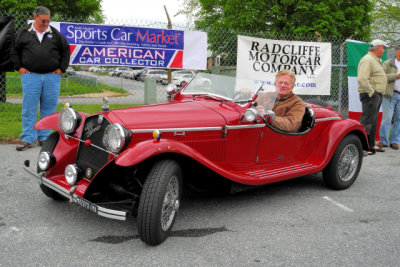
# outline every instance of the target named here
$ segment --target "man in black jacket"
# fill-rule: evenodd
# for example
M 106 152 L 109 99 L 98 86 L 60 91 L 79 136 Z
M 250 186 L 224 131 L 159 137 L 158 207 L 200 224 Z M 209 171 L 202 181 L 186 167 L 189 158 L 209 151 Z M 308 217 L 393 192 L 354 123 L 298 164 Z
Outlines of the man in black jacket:
M 55 112 L 57 107 L 60 88 L 61 74 L 65 72 L 69 64 L 70 54 L 69 45 L 60 32 L 53 27 L 49 25 L 50 19 L 50 10 L 42 6 L 37 6 L 33 12 L 34 22 L 25 27 L 17 34 L 11 56 L 13 62 L 16 70 L 21 74 L 21 80 L 23 91 L 22 116 L 22 126 L 21 143 L 17 145 L 16 150 L 22 151 L 32 147 L 36 139 L 40 146 L 47 138 L 52 130 L 35 130 L 33 127 L 36 122 L 37 108 L 40 102 L 40 119 Z

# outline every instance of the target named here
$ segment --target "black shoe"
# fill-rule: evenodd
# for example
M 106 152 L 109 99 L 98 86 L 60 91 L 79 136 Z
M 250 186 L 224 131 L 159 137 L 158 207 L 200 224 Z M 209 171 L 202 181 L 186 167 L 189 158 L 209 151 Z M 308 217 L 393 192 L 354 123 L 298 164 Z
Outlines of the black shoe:
M 24 141 L 20 141 L 22 142 L 19 144 L 17 144 L 16 149 L 18 151 L 23 151 L 28 149 L 29 148 L 33 147 L 33 145 Z
M 395 150 L 399 150 L 399 145 L 397 143 L 393 143 L 389 145 L 391 146 L 390 147 Z

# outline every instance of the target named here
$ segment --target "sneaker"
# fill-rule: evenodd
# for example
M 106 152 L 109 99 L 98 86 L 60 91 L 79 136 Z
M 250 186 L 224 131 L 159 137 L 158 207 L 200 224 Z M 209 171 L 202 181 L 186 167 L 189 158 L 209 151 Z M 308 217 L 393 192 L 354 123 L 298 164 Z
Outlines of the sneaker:
M 29 148 L 33 147 L 33 145 L 24 141 L 21 141 L 21 143 L 17 144 L 16 149 L 18 151 L 23 151 L 28 149 Z

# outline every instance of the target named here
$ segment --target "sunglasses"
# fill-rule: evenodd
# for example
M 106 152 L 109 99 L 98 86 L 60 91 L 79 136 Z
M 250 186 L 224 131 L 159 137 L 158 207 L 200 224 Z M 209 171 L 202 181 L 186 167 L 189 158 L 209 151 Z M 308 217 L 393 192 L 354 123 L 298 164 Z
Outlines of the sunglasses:
M 49 23 L 51 21 L 49 20 L 41 20 L 39 21 L 43 24 Z

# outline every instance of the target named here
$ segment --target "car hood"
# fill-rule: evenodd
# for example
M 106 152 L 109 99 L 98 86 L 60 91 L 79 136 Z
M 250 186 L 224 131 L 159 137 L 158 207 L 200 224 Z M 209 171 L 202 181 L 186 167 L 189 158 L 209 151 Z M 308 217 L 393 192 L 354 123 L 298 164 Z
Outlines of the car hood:
M 127 129 L 146 129 L 169 128 L 207 127 L 216 126 L 224 126 L 226 122 L 223 116 L 212 109 L 203 105 L 198 102 L 194 102 L 190 101 L 190 102 L 169 103 L 136 107 L 123 109 L 112 110 L 108 116 L 113 123 L 112 117 L 116 116 Z

